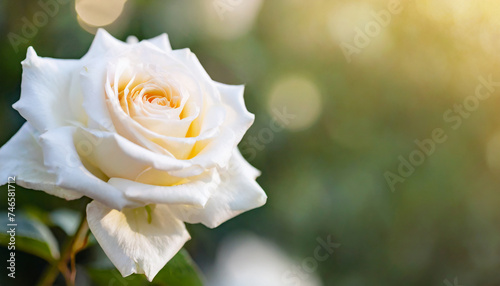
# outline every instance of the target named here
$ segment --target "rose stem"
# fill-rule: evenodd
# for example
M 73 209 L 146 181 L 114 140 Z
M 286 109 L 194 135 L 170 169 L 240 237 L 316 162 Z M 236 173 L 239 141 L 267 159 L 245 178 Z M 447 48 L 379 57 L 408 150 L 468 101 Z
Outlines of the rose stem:
M 85 206 L 82 212 L 81 220 L 77 229 L 74 235 L 68 239 L 64 247 L 59 260 L 54 261 L 47 269 L 42 276 L 42 278 L 37 285 L 40 286 L 52 286 L 60 271 L 62 273 L 65 279 L 67 285 L 75 285 L 76 270 L 75 267 L 75 256 L 78 251 L 82 250 L 87 242 L 89 231 L 88 224 L 86 218 L 86 206 L 88 202 L 86 199 Z M 82 245 L 75 249 L 75 244 L 83 237 Z M 68 268 L 68 261 L 71 260 L 71 272 Z

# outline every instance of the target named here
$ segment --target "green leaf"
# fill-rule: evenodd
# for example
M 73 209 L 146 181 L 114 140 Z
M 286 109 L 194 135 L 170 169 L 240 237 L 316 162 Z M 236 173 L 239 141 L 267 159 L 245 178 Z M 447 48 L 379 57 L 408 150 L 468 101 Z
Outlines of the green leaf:
M 202 277 L 201 273 L 198 267 L 194 262 L 186 250 L 182 249 L 168 264 L 160 271 L 153 281 L 160 283 L 157 285 L 161 285 L 194 286 L 199 286 L 203 285 L 201 277 Z M 162 285 L 161 282 L 165 282 Z
M 49 216 L 52 223 L 57 226 L 64 230 L 66 234 L 72 236 L 76 231 L 79 224 L 81 218 L 81 214 L 76 211 L 67 209 L 58 209 L 51 212 Z
M 15 229 L 15 245 L 11 241 L 11 237 L 10 233 L 4 232 L 0 233 L 0 244 L 10 249 L 14 245 L 16 251 L 23 251 L 42 258 L 50 262 L 59 259 L 60 254 L 57 240 L 53 235 L 49 228 L 39 221 L 22 212 L 15 213 L 14 221 L 10 221 L 7 212 L 0 212 L 0 224 L 7 226 L 8 230 Z M 10 226 L 7 224 L 15 224 L 15 226 Z
M 187 252 L 183 248 L 179 253 L 175 255 L 157 275 L 150 284 L 144 275 L 132 275 L 128 277 L 122 277 L 118 270 L 114 269 L 87 269 L 89 275 L 96 285 L 101 286 L 116 285 L 139 286 L 147 285 L 166 286 L 201 286 L 203 285 L 201 273 Z

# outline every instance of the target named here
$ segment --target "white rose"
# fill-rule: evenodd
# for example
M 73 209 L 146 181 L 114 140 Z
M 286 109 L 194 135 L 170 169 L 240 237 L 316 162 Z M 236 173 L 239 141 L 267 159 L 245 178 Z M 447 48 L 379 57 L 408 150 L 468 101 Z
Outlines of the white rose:
M 150 281 L 190 238 L 183 223 L 201 223 L 212 228 L 243 212 L 264 205 L 267 196 L 255 180 L 259 172 L 244 160 L 236 147 L 253 121 L 255 116 L 247 111 L 243 98 L 243 86 L 231 86 L 212 81 L 194 54 L 188 49 L 172 50 L 166 34 L 140 42 L 123 43 L 101 29 L 97 34 L 87 54 L 79 60 L 67 60 L 38 57 L 33 48 L 29 48 L 23 66 L 21 98 L 14 106 L 27 121 L 14 137 L 0 149 L 0 184 L 5 184 L 8 176 L 17 176 L 17 183 L 25 188 L 38 189 L 69 200 L 87 196 L 94 200 L 87 206 L 87 217 L 90 228 L 101 246 L 123 276 L 144 272 Z

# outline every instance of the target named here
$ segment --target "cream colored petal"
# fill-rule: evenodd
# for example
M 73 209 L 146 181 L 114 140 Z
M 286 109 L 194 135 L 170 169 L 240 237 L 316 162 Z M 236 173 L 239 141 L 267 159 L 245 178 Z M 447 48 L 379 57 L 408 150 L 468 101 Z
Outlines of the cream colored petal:
M 195 73 L 196 77 L 200 79 L 208 82 L 212 81 L 210 76 L 209 75 L 203 67 L 196 55 L 188 48 L 173 50 L 172 55 L 178 60 L 188 67 L 188 69 Z
M 150 117 L 142 116 L 137 116 L 133 118 L 142 126 L 146 126 L 151 132 L 161 136 L 168 137 L 185 138 L 191 124 L 195 118 L 194 116 L 182 120 L 176 119 L 166 119 Z M 169 145 L 165 145 L 166 148 Z
M 117 55 L 125 49 L 127 48 L 128 44 L 121 41 L 115 38 L 111 35 L 105 30 L 100 27 L 97 32 L 89 50 L 86 54 L 82 59 L 86 62 L 98 58 L 102 59 L 108 56 L 113 56 Z
M 26 59 L 22 62 L 23 70 L 21 89 L 21 98 L 13 106 L 32 126 L 40 132 L 53 128 L 67 125 L 72 121 L 78 121 L 82 120 L 82 110 L 81 106 L 76 106 L 72 101 L 78 102 L 79 98 L 72 98 L 71 96 L 74 92 L 72 89 L 72 80 L 74 76 L 78 74 L 81 66 L 79 60 L 67 60 L 38 57 L 33 48 L 29 46 Z
M 141 204 L 126 199 L 122 192 L 114 187 L 108 184 L 89 170 L 82 161 L 77 151 L 76 145 L 80 147 L 79 143 L 74 141 L 74 136 L 76 132 L 77 128 L 73 127 L 63 127 L 48 131 L 40 136 L 40 144 L 42 148 L 44 164 L 48 171 L 56 176 L 56 185 L 61 188 L 72 190 L 96 200 L 116 209 L 121 209 L 125 207 L 131 207 L 140 206 Z
M 226 110 L 226 117 L 224 122 L 224 126 L 233 131 L 235 135 L 236 145 L 240 142 L 246 132 L 254 122 L 255 116 L 247 110 L 244 100 L 244 86 L 228 85 L 220 83 L 214 82 L 221 95 L 221 99 L 224 106 Z
M 104 88 L 106 80 L 106 64 L 107 58 L 105 56 L 100 60 L 93 61 L 90 63 L 86 64 L 80 73 L 79 79 L 82 93 L 83 95 L 83 101 L 82 105 L 88 117 L 88 121 L 87 126 L 96 129 L 110 131 L 115 131 L 115 129 L 106 105 Z
M 191 205 L 195 207 L 203 207 L 220 183 L 220 179 L 217 170 L 210 170 L 201 175 L 190 178 L 179 184 L 171 186 L 162 186 L 145 184 L 124 179 L 116 178 L 111 178 L 108 183 L 123 191 L 129 200 L 139 201 L 145 204 L 184 204 Z
M 77 192 L 58 187 L 56 184 L 56 176 L 48 172 L 43 163 L 43 155 L 42 150 L 37 140 L 38 136 L 35 129 L 29 123 L 25 123 L 21 129 L 0 149 L 0 177 L 0 185 L 6 184 L 11 176 L 15 176 L 15 183 L 28 189 L 42 190 L 49 194 L 54 195 L 69 200 L 77 199 L 83 196 Z
M 149 214 L 145 207 L 133 209 L 125 209 L 121 211 L 113 210 L 95 201 L 87 205 L 87 217 L 90 229 L 107 255 L 123 276 L 127 276 L 136 273 L 144 273 L 150 282 L 165 265 L 182 247 L 190 238 L 182 221 L 173 216 L 166 205 L 151 206 L 151 210 Z
M 143 173 L 152 169 L 162 171 L 162 174 L 156 174 L 161 178 L 169 175 L 168 172 L 180 171 L 192 167 L 191 163 L 187 161 L 178 160 L 174 158 L 153 152 L 134 143 L 115 133 L 99 131 L 80 128 L 75 135 L 75 139 L 81 147 L 78 151 L 81 156 L 97 167 L 110 178 L 122 178 L 137 181 Z M 198 167 L 186 175 L 195 176 L 205 172 L 204 168 Z M 171 178 L 175 180 L 169 183 L 175 184 L 181 178 Z M 158 184 L 160 183 L 148 182 L 151 184 Z
M 168 35 L 165 33 L 158 36 L 144 41 L 146 41 L 156 46 L 162 50 L 165 51 L 171 51 L 172 49 L 170 44 Z
M 219 171 L 221 178 L 221 184 L 214 192 L 204 208 L 200 209 L 185 205 L 181 206 L 176 205 L 171 207 L 172 211 L 182 220 L 189 223 L 201 223 L 211 228 L 217 227 L 222 223 L 248 210 L 259 207 L 265 204 L 267 197 L 262 188 L 258 185 L 253 177 L 255 176 L 255 169 L 245 162 L 241 156 L 233 155 L 228 168 Z
M 161 137 L 178 136 L 185 136 L 192 122 L 198 115 L 199 108 L 196 107 L 196 102 L 200 101 L 200 96 L 193 93 L 197 90 L 196 81 L 190 77 L 189 73 L 181 63 L 155 48 L 149 42 L 142 42 L 124 54 L 126 60 L 119 60 L 115 63 L 110 64 L 107 79 L 103 85 L 105 85 L 106 105 L 105 111 L 101 110 L 98 115 L 91 117 L 100 118 L 110 117 L 118 133 L 135 143 L 154 152 L 178 158 L 182 158 L 175 153 L 189 153 L 190 147 L 185 148 L 178 152 L 175 147 L 170 150 Z M 120 81 L 130 82 L 120 77 L 128 78 L 136 78 L 135 82 L 142 82 L 139 77 L 147 78 L 147 72 L 153 72 L 144 67 L 148 67 L 155 72 L 165 72 L 175 80 L 183 80 L 179 84 L 183 94 L 182 101 L 180 107 L 169 111 L 173 120 L 176 115 L 179 124 L 169 124 L 165 122 L 164 126 L 169 126 L 169 131 L 165 134 L 161 134 L 162 129 L 148 130 L 148 122 L 140 122 L 142 118 L 134 119 L 138 111 L 134 105 L 129 106 L 120 101 L 117 87 Z M 96 114 L 94 110 L 104 109 L 99 98 L 91 101 L 87 108 Z M 187 118 L 180 118 L 181 111 L 185 109 L 189 111 L 182 114 Z M 102 85 L 101 90 L 92 92 L 90 97 L 102 92 Z M 154 117 L 143 121 L 153 121 L 159 119 Z M 132 86 L 128 86 L 124 92 L 128 93 Z M 155 123 L 155 127 L 161 125 Z M 92 81 L 88 80 L 90 86 Z M 90 105 L 98 105 L 93 107 Z

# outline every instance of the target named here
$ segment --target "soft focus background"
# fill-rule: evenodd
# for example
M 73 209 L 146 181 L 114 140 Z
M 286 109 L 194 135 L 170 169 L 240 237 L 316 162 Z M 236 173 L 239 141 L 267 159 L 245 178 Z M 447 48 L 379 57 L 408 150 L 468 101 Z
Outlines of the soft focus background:
M 122 41 L 132 34 L 143 40 L 167 32 L 174 49 L 188 47 L 195 53 L 214 80 L 231 84 L 246 84 L 245 98 L 249 110 L 256 114 L 256 121 L 240 145 L 244 156 L 263 173 L 258 181 L 270 197 L 266 206 L 237 217 L 212 231 L 198 224 L 189 227 L 193 238 L 185 247 L 214 286 L 356 285 L 500 285 L 500 114 L 500 4 L 494 0 L 426 0 L 394 2 L 387 0 L 356 1 L 240 0 L 171 1 L 157 0 L 63 0 L 57 1 L 0 0 L 0 123 L 0 144 L 5 143 L 25 121 L 11 106 L 20 96 L 21 64 L 28 46 L 32 45 L 40 56 L 78 59 L 86 53 L 97 27 L 102 26 Z M 63 208 L 76 210 L 82 207 L 82 202 L 66 202 L 38 191 L 17 190 L 17 211 L 42 212 Z M 31 285 L 46 265 L 43 260 L 19 252 L 16 285 Z M 437 127 L 441 129 L 446 139 L 421 159 L 415 141 L 430 138 Z M 324 262 L 313 259 L 316 248 L 328 240 L 340 244 Z M 88 266 L 86 262 L 102 256 L 95 245 L 78 256 L 84 274 Z M 116 279 L 104 285 L 134 285 L 132 281 Z M 476 89 L 492 95 L 484 100 L 474 99 Z M 39 3 L 56 3 L 57 9 L 45 10 Z M 2 192 L 0 204 L 5 210 L 7 199 L 6 192 Z M 7 257 L 7 251 L 0 250 L 1 260 Z M 27 22 L 34 23 L 34 30 L 27 28 Z M 0 283 L 7 283 L 3 274 Z

